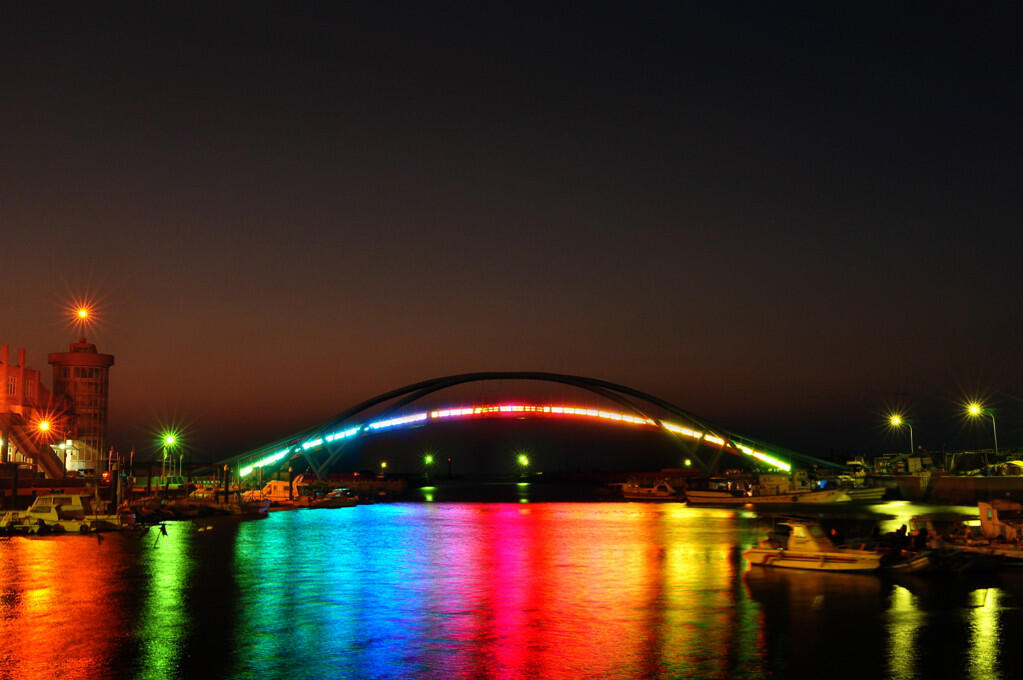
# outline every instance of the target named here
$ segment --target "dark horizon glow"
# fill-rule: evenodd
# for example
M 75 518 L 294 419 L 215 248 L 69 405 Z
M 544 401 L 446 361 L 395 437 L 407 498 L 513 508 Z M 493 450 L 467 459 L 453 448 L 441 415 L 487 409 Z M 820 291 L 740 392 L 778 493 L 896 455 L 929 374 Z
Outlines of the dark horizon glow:
M 0 218 L 7 248 L 0 342 L 22 348 L 49 385 L 46 356 L 83 336 L 117 359 L 110 373 L 110 441 L 121 453 L 158 454 L 160 428 L 175 426 L 188 457 L 218 460 L 305 428 L 394 385 L 472 371 L 529 370 L 593 376 L 651 393 L 764 441 L 825 458 L 903 450 L 905 437 L 886 425 L 892 411 L 912 420 L 916 444 L 932 451 L 991 447 L 991 426 L 963 417 L 959 404 L 975 398 L 994 411 L 1003 448 L 1023 445 L 1023 318 L 1018 257 L 1022 205 L 1018 8 L 992 6 L 862 7 L 559 3 L 288 4 L 257 1 L 238 7 L 141 5 L 105 12 L 77 5 L 55 12 L 23 2 L 7 8 L 0 29 L 5 105 L 1 109 Z M 538 394 L 535 401 L 571 400 L 574 395 Z

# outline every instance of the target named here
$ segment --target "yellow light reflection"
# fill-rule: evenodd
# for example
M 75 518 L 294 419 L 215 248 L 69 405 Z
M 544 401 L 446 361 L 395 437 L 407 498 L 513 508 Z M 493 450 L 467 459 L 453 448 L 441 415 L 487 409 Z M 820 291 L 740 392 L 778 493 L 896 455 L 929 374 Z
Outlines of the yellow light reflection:
M 974 605 L 969 616 L 969 623 L 971 631 L 971 644 L 968 654 L 967 669 L 971 678 L 984 679 L 998 677 L 998 659 L 1000 647 L 999 602 L 1001 591 L 995 588 L 973 591 Z
M 894 680 L 909 680 L 916 677 L 918 662 L 916 639 L 925 615 L 920 611 L 917 599 L 908 589 L 895 585 L 892 594 L 890 608 L 887 613 L 889 636 L 889 647 L 887 651 L 887 664 L 890 678 Z

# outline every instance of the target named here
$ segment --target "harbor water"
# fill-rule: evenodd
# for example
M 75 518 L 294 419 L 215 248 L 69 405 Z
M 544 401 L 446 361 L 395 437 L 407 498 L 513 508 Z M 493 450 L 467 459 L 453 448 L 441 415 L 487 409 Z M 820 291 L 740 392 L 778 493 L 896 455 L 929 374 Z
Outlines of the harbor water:
M 939 577 L 825 573 L 749 567 L 740 551 L 756 542 L 767 518 L 749 509 L 690 508 L 678 503 L 475 503 L 417 502 L 275 512 L 259 520 L 222 519 L 169 522 L 142 535 L 127 532 L 100 535 L 0 538 L 0 678 L 618 678 L 1011 678 L 1023 676 L 1023 575 L 1005 571 Z M 888 526 L 931 509 L 903 504 L 867 510 Z M 844 517 L 850 528 L 871 517 Z

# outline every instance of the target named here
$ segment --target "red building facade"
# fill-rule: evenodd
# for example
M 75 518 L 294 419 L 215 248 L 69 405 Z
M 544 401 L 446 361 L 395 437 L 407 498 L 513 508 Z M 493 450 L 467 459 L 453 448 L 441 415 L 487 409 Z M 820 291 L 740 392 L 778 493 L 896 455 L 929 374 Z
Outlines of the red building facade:
M 95 345 L 87 342 L 83 336 L 78 342 L 71 344 L 68 352 L 50 353 L 48 360 L 53 367 L 53 393 L 58 397 L 66 398 L 71 404 L 75 415 L 74 440 L 76 445 L 68 458 L 68 469 L 86 473 L 99 471 L 107 467 L 106 459 L 109 380 L 109 369 L 114 363 L 114 355 L 98 353 Z
M 8 344 L 0 347 L 0 463 L 9 463 L 41 470 L 50 478 L 64 475 L 63 458 L 55 452 L 73 435 L 75 421 L 71 402 L 50 392 L 42 383 L 39 371 L 28 366 L 25 349 L 18 349 L 16 363 L 12 363 Z

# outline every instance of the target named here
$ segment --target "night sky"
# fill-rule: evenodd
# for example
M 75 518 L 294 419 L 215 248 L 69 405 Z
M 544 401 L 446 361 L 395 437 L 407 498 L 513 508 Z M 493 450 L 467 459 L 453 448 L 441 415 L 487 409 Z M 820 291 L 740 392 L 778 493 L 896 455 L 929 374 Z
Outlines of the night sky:
M 0 342 L 28 349 L 30 363 L 53 384 L 45 356 L 75 340 L 66 308 L 76 296 L 97 304 L 97 320 L 87 337 L 112 355 L 110 435 L 116 448 L 146 450 L 159 423 L 182 425 L 196 455 L 219 458 L 315 423 L 373 395 L 428 378 L 487 369 L 550 371 L 599 378 L 641 389 L 746 434 L 816 455 L 902 450 L 906 437 L 884 428 L 884 413 L 896 407 L 913 419 L 917 443 L 936 449 L 990 445 L 990 429 L 962 422 L 961 401 L 982 396 L 996 411 L 1000 445 L 1023 445 L 1023 370 L 1021 364 L 1021 25 L 1018 10 L 995 3 L 821 6 L 780 3 L 463 3 L 364 3 L 118 4 L 6 3 L 0 8 L 0 225 L 3 247 Z

